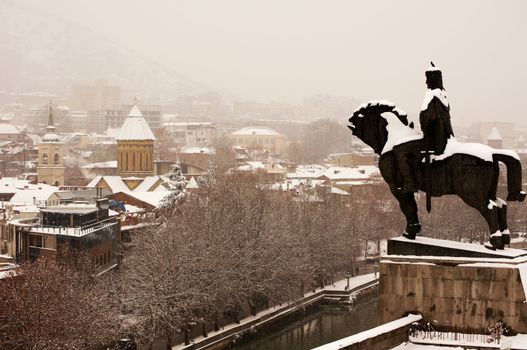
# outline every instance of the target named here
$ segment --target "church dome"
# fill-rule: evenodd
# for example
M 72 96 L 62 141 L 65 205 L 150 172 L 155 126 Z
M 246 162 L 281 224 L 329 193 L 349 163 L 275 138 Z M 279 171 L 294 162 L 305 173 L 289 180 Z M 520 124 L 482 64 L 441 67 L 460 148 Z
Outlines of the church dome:
M 150 140 L 154 141 L 155 137 L 139 109 L 135 104 L 127 118 L 123 124 L 116 138 L 118 141 L 141 140 Z

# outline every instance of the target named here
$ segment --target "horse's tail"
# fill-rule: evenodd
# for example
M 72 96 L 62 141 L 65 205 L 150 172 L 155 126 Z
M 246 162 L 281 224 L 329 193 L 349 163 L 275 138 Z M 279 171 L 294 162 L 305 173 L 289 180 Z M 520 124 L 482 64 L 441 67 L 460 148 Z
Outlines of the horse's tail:
M 512 155 L 507 154 L 503 153 L 498 153 L 499 151 L 493 154 L 493 160 L 496 162 L 501 162 L 505 164 L 507 168 L 507 180 L 508 192 L 507 201 L 522 201 L 526 198 L 526 193 L 522 189 L 522 167 L 520 162 L 517 158 Z

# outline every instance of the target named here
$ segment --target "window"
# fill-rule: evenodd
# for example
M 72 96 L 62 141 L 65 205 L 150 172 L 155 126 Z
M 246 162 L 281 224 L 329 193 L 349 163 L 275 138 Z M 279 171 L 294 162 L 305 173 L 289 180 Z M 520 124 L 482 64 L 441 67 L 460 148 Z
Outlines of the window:
M 54 155 L 53 162 L 55 165 L 59 164 L 59 156 L 56 152 Z
M 47 153 L 43 153 L 42 158 L 42 160 L 43 164 L 47 165 L 48 163 L 48 155 Z
M 45 246 L 45 237 L 40 235 L 30 235 L 29 238 L 29 246 L 42 248 L 43 247 Z

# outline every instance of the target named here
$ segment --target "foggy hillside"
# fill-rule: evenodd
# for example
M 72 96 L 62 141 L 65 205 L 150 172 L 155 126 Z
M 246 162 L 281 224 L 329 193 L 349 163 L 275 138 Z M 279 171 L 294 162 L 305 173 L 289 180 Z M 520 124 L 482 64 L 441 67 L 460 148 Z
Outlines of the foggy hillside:
M 23 4 L 3 0 L 0 4 L 0 65 L 2 69 L 2 79 L 0 79 L 0 90 L 16 91 L 20 92 L 41 91 L 58 94 L 68 93 L 72 83 L 92 82 L 96 79 L 107 79 L 111 82 L 130 89 L 132 93 L 142 93 L 147 92 L 153 96 L 162 94 L 195 93 L 206 88 L 162 65 L 145 58 L 140 52 L 132 52 L 96 34 L 88 29 L 52 16 L 24 8 Z M 177 45 L 166 38 L 162 38 L 169 45 Z M 141 26 L 141 23 L 130 23 L 131 26 Z M 151 40 L 160 40 L 158 37 Z

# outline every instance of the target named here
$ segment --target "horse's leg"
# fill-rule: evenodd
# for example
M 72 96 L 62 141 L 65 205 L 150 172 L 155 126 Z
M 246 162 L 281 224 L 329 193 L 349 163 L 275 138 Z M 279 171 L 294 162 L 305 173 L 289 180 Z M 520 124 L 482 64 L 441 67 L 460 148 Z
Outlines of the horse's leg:
M 414 197 L 414 193 L 401 193 L 401 191 L 397 191 L 393 194 L 397 199 L 399 203 L 401 211 L 402 211 L 406 219 L 407 223 L 405 233 L 403 233 L 404 236 L 411 239 L 415 239 L 417 233 L 419 233 L 421 229 L 421 225 L 419 224 L 418 213 L 418 208 Z
M 498 205 L 498 222 L 499 230 L 501 231 L 503 244 L 511 245 L 510 244 L 510 231 L 508 230 L 507 217 L 507 203 L 501 199 L 497 198 L 496 202 Z
M 485 204 L 479 207 L 480 212 L 487 222 L 489 227 L 490 233 L 490 243 L 494 249 L 504 249 L 504 244 L 503 244 L 501 232 L 499 228 L 498 221 L 498 207 L 494 201 L 490 200 Z
M 393 152 L 389 152 L 389 153 L 382 155 L 379 161 L 379 168 L 383 177 L 389 186 L 391 192 L 398 202 L 401 210 L 407 221 L 406 230 L 403 235 L 414 240 L 417 233 L 420 232 L 421 225 L 420 227 L 418 216 L 418 210 L 416 202 L 415 203 L 414 193 L 410 192 L 404 194 L 400 187 L 401 181 L 401 175 L 398 169 L 398 165 Z

